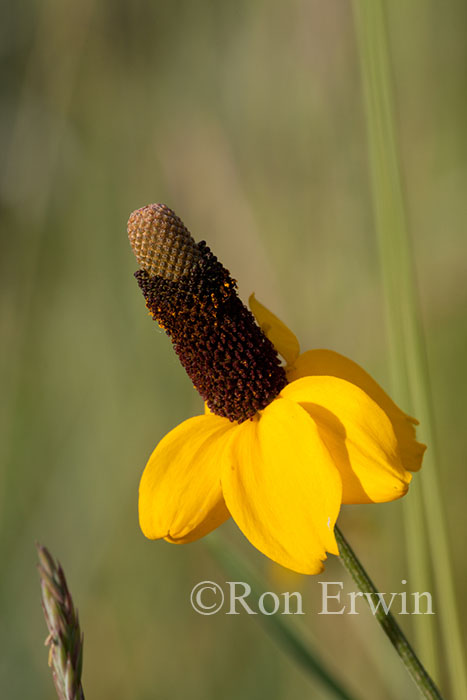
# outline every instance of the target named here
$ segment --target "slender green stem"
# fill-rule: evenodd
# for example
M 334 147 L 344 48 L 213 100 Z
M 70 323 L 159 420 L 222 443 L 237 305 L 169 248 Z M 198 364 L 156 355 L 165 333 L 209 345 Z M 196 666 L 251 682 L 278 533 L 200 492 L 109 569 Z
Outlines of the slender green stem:
M 398 400 L 421 420 L 420 436 L 429 445 L 421 478 L 421 498 L 407 504 L 407 538 L 411 566 L 416 565 L 416 574 L 423 577 L 428 584 L 430 577 L 429 562 L 431 558 L 440 614 L 438 619 L 442 634 L 442 648 L 445 653 L 454 699 L 467 700 L 467 671 L 450 552 L 450 541 L 440 487 L 439 462 L 433 406 L 423 330 L 419 305 L 399 157 L 384 0 L 354 0 L 353 5 L 361 64 L 368 132 L 368 140 L 377 230 L 380 246 L 389 332 L 392 348 L 394 374 L 397 378 Z M 437 659 L 434 653 L 436 629 L 434 618 L 418 620 L 420 648 L 423 657 L 433 673 L 437 674 Z M 426 547 L 426 532 L 429 540 L 429 553 Z
M 408 277 L 401 262 L 402 241 L 407 238 L 407 219 L 397 146 L 387 34 L 382 0 L 354 0 L 354 14 L 360 60 L 367 122 L 368 142 L 376 231 L 378 237 L 391 362 L 391 373 L 394 397 L 404 410 L 421 418 L 419 406 L 415 406 L 412 395 L 405 337 L 405 317 L 408 303 L 406 284 Z M 419 488 L 415 483 L 414 492 L 404 505 L 405 531 L 407 547 L 409 578 L 418 590 L 432 590 L 432 573 L 430 567 L 422 498 Z M 420 616 L 413 621 L 417 647 L 421 656 L 435 678 L 439 678 L 439 668 L 436 639 L 437 635 L 436 620 L 431 617 L 427 619 Z M 425 456 L 425 473 L 428 460 Z M 427 439 L 432 450 L 432 441 Z
M 292 623 L 286 615 L 275 614 L 273 615 L 256 615 L 255 619 L 262 623 L 269 634 L 282 647 L 299 663 L 308 674 L 320 680 L 325 687 L 337 698 L 341 700 L 352 700 L 353 696 L 341 685 L 325 667 L 311 647 L 309 642 L 296 624 Z M 261 581 L 258 577 L 243 560 L 233 552 L 231 547 L 226 545 L 220 533 L 213 532 L 205 540 L 206 544 L 222 567 L 233 579 L 248 583 L 251 587 L 251 600 L 257 602 L 263 593 L 268 590 L 267 584 Z
M 374 613 L 377 620 L 390 640 L 420 692 L 422 696 L 431 700 L 442 700 L 441 694 L 416 655 L 410 644 L 393 616 L 390 612 L 386 613 L 380 604 Z M 373 596 L 379 601 L 379 593 L 375 586 L 338 527 L 336 525 L 335 530 L 336 539 L 339 546 L 341 561 L 359 588 L 364 594 L 368 594 L 367 601 Z

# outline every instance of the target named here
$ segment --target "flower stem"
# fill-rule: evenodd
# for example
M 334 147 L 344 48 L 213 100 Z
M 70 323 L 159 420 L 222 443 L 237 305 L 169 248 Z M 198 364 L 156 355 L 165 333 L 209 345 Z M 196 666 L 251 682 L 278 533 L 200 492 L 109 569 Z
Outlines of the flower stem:
M 442 696 L 431 678 L 421 663 L 394 617 L 390 612 L 386 613 L 380 604 L 374 614 L 377 620 L 390 640 L 420 692 L 422 696 L 431 700 L 442 700 Z M 368 603 L 373 595 L 378 601 L 380 594 L 340 530 L 336 525 L 335 533 L 339 548 L 341 561 L 359 588 L 363 592 Z

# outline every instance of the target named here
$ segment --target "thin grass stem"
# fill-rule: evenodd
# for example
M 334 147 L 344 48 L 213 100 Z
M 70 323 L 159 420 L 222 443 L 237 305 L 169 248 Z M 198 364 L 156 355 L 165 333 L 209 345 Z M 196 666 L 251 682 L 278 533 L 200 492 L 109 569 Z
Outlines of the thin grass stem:
M 379 247 L 390 352 L 393 393 L 399 404 L 411 414 L 417 413 L 412 401 L 403 329 L 404 325 L 403 309 L 400 302 L 401 294 L 401 272 L 398 262 L 399 251 L 395 240 L 401 226 L 405 227 L 405 211 L 398 160 L 395 156 L 395 129 L 392 117 L 392 106 L 387 46 L 380 36 L 384 29 L 382 25 L 382 9 L 378 1 L 371 4 L 364 0 L 354 0 L 354 10 L 366 111 L 372 188 Z M 404 511 L 410 583 L 418 590 L 432 590 L 432 578 L 428 554 L 428 545 L 425 534 L 423 507 L 420 494 L 415 484 L 413 498 L 407 500 Z M 439 668 L 436 644 L 436 623 L 431 618 L 427 620 L 420 617 L 413 621 L 416 641 L 421 657 L 435 677 L 439 678 Z
M 287 615 L 274 614 L 272 615 L 258 615 L 254 618 L 260 621 L 271 636 L 307 673 L 321 682 L 334 697 L 343 700 L 352 700 L 353 697 L 324 665 L 296 624 L 291 623 Z M 268 590 L 266 585 L 251 569 L 240 556 L 236 555 L 230 546 L 226 546 L 225 542 L 219 533 L 213 532 L 205 540 L 206 545 L 222 567 L 233 579 L 248 583 L 251 587 L 251 600 L 257 602 L 264 591 Z
M 373 194 L 382 265 L 389 333 L 392 350 L 394 374 L 397 378 L 396 391 L 398 400 L 421 420 L 420 434 L 429 446 L 421 479 L 422 504 L 414 499 L 407 509 L 407 534 L 410 563 L 415 565 L 414 577 L 430 582 L 429 558 L 433 563 L 433 572 L 436 588 L 443 648 L 446 652 L 449 675 L 455 700 L 467 700 L 467 676 L 449 547 L 449 541 L 440 486 L 436 439 L 425 343 L 423 333 L 398 152 L 384 0 L 354 0 L 353 4 L 365 100 Z M 418 638 L 421 644 L 421 652 L 428 666 L 437 675 L 437 658 L 434 653 L 436 629 L 434 620 L 419 621 Z M 425 530 L 428 532 L 429 553 L 426 548 Z

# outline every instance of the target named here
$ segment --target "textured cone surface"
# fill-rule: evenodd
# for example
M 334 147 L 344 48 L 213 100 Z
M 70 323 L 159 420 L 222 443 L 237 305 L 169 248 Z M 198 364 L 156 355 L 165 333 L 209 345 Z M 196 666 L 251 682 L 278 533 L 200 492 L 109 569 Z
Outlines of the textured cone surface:
M 138 246 L 133 246 L 137 259 L 144 248 L 144 261 L 151 260 L 151 264 L 135 273 L 150 313 L 170 337 L 181 362 L 194 385 L 213 413 L 240 422 L 252 417 L 270 403 L 287 383 L 285 374 L 275 349 L 256 323 L 254 317 L 237 296 L 235 282 L 203 241 L 197 244 L 190 238 L 195 248 L 183 273 L 167 274 L 167 265 L 163 266 L 157 258 L 162 250 L 171 261 L 170 249 L 173 239 L 170 234 L 175 230 L 184 239 L 188 232 L 178 217 L 162 205 L 151 205 L 132 214 L 130 240 L 138 240 Z M 146 213 L 155 210 L 170 212 L 169 220 Z M 139 212 L 143 212 L 145 224 L 141 226 Z M 144 227 L 149 217 L 152 223 L 148 230 Z M 155 274 L 148 270 L 162 270 Z M 163 225 L 155 231 L 161 220 Z M 138 231 L 138 238 L 132 233 Z
M 182 222 L 171 209 L 162 204 L 151 204 L 135 211 L 131 215 L 128 222 L 128 236 L 139 266 L 151 276 L 159 276 L 165 279 L 177 280 L 181 277 L 186 276 L 199 257 L 198 249 L 191 235 Z

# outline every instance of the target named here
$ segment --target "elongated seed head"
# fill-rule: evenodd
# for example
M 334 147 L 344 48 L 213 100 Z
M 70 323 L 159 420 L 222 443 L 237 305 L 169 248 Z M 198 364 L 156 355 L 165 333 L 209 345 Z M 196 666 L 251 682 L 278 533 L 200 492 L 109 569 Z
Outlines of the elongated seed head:
M 275 349 L 237 295 L 235 281 L 203 241 L 196 243 L 180 219 L 166 205 L 152 204 L 135 211 L 130 217 L 128 227 L 129 238 L 140 267 L 135 275 L 151 315 L 167 333 L 182 364 L 194 385 L 213 413 L 240 422 L 251 418 L 269 404 L 287 383 L 286 376 Z

